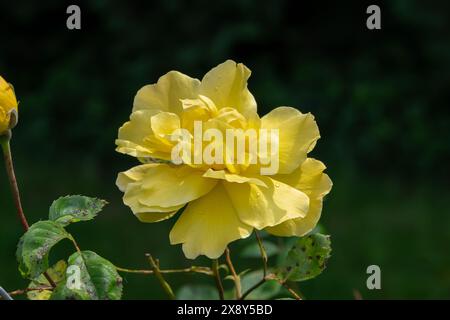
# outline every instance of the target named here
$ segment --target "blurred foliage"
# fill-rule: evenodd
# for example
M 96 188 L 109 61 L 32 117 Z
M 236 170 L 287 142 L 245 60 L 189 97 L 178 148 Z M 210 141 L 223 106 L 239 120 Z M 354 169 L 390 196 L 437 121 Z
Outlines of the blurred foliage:
M 308 298 L 352 298 L 352 289 L 360 290 L 364 298 L 450 298 L 450 258 L 448 254 L 450 239 L 450 219 L 445 200 L 449 198 L 450 157 L 449 126 L 450 43 L 448 39 L 450 3 L 445 1 L 430 2 L 403 0 L 380 2 L 383 30 L 369 31 L 365 26 L 367 2 L 344 5 L 340 2 L 309 4 L 279 0 L 261 1 L 244 0 L 212 1 L 179 1 L 115 2 L 97 0 L 81 3 L 82 31 L 68 31 L 65 26 L 67 1 L 20 1 L 0 3 L 0 25 L 3 39 L 0 51 L 0 73 L 14 85 L 20 104 L 20 122 L 14 133 L 13 148 L 25 208 L 32 222 L 46 218 L 51 201 L 65 194 L 85 194 L 107 199 L 110 203 L 98 220 L 88 226 L 69 226 L 77 232 L 81 246 L 91 248 L 114 263 L 126 267 L 146 267 L 145 251 L 159 258 L 163 267 L 187 265 L 180 248 L 169 246 L 168 233 L 174 220 L 152 225 L 140 224 L 121 202 L 121 194 L 114 185 L 116 174 L 134 165 L 134 159 L 113 152 L 118 127 L 128 119 L 134 94 L 143 85 L 156 82 L 159 76 L 174 69 L 199 78 L 212 67 L 229 58 L 245 63 L 253 72 L 249 85 L 263 114 L 280 105 L 293 106 L 316 115 L 322 137 L 312 155 L 324 161 L 335 186 L 324 205 L 323 223 L 333 238 L 333 256 L 324 275 L 302 285 L 301 292 Z M 0 284 L 10 290 L 27 286 L 20 278 L 14 258 L 15 247 L 22 232 L 15 218 L 5 174 L 0 170 Z M 125 274 L 124 298 L 164 298 L 155 279 Z M 382 271 L 382 291 L 365 290 L 366 266 L 379 264 Z M 201 280 L 201 276 L 183 275 L 170 278 L 174 285 Z M 257 262 L 244 258 L 236 262 L 243 270 Z M 236 252 L 242 245 L 237 242 L 231 247 Z M 196 264 L 209 262 L 201 258 Z

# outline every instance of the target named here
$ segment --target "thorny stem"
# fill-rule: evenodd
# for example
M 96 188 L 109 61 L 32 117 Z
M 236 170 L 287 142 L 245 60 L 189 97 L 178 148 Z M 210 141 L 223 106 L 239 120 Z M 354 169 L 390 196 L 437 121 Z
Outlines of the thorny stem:
M 41 287 L 30 288 L 15 290 L 8 293 L 9 296 L 13 296 L 25 294 L 29 292 L 36 291 L 37 291 L 41 292 L 47 290 L 53 290 L 53 287 L 51 286 L 39 286 Z M 4 297 L 3 299 L 5 299 Z
M 288 290 L 289 293 L 297 300 L 302 300 L 302 298 L 291 288 L 290 288 L 286 282 L 280 279 L 274 274 L 268 274 L 267 276 L 262 279 L 250 288 L 244 293 L 240 299 L 240 300 L 244 300 L 249 294 L 269 280 L 275 280 Z
M 7 135 L 0 136 L 0 140 L 1 146 L 4 156 L 6 170 L 8 177 L 13 197 L 17 212 L 17 214 L 25 232 L 29 229 L 29 225 L 25 215 L 23 209 L 21 202 L 20 194 L 15 174 L 11 150 L 10 145 L 11 136 L 12 136 L 10 129 L 6 134 Z M 44 272 L 44 275 L 53 288 L 55 288 L 56 284 L 48 274 L 47 272 Z
M 50 276 L 46 270 L 43 274 L 47 280 L 50 284 L 52 288 L 56 288 L 57 285 L 56 284 L 52 278 Z
M 258 232 L 255 229 L 255 233 L 260 250 L 261 255 L 263 262 L 263 278 L 258 282 L 250 288 L 241 296 L 240 300 L 244 300 L 249 294 L 269 280 L 275 280 L 288 290 L 291 295 L 297 300 L 302 300 L 300 296 L 291 288 L 287 284 L 286 282 L 280 279 L 274 274 L 268 274 L 268 257 L 266 252 L 261 238 Z
M 225 249 L 226 257 L 226 261 L 231 273 L 235 284 L 236 298 L 236 299 L 240 299 L 241 295 L 241 283 L 240 278 L 237 274 L 234 267 L 232 262 L 229 248 L 228 247 Z
M 176 298 L 175 294 L 174 294 L 172 289 L 168 283 L 165 280 L 163 276 L 160 271 L 158 262 L 154 260 L 151 254 L 146 254 L 146 255 L 153 270 L 153 272 L 160 283 L 162 287 L 168 296 L 171 300 L 175 300 Z
M 286 288 L 293 297 L 297 300 L 302 300 L 302 298 L 291 288 L 290 288 L 286 282 L 280 279 L 276 278 L 276 279 L 282 286 Z
M 214 276 L 213 272 L 210 268 L 206 267 L 190 266 L 192 267 L 181 269 L 175 269 L 159 270 L 161 274 L 182 273 L 196 273 L 203 274 L 211 276 Z M 154 274 L 154 270 L 140 269 L 130 269 L 119 267 L 114 267 L 119 271 L 121 272 L 139 274 Z
M 75 248 L 78 253 L 81 253 L 81 250 L 76 241 L 73 237 L 70 237 L 70 239 L 72 242 Z
M 258 244 L 260 251 L 261 257 L 263 261 L 263 275 L 262 279 L 250 288 L 244 293 L 240 299 L 242 300 L 246 298 L 251 292 L 266 282 L 267 278 L 268 268 L 268 257 L 266 252 L 261 238 L 258 232 L 255 229 L 255 233 Z
M 13 195 L 14 201 L 19 219 L 25 231 L 29 230 L 29 225 L 25 216 L 21 203 L 20 193 L 18 187 L 14 169 L 11 150 L 9 140 L 10 142 L 11 132 L 7 137 L 1 137 L 1 146 L 3 151 L 5 164 L 11 189 Z
M 243 294 L 240 298 L 239 300 L 243 300 L 252 292 L 266 282 L 266 277 L 265 277 L 261 279 L 261 280 L 251 287 L 245 292 Z
M 224 300 L 224 290 L 221 279 L 219 271 L 219 268 L 218 259 L 213 259 L 212 266 L 213 274 L 214 272 L 216 286 L 218 291 L 220 300 Z
M 268 266 L 268 257 L 266 252 L 261 238 L 258 232 L 258 231 L 255 230 L 255 233 L 260 251 L 263 262 L 263 278 L 265 278 L 267 274 Z

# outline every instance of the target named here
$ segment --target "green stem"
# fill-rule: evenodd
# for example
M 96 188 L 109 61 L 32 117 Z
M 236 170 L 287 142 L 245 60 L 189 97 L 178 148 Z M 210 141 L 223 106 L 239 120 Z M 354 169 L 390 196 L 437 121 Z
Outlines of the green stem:
M 265 277 L 261 279 L 261 280 L 251 287 L 243 294 L 242 295 L 239 300 L 245 300 L 246 297 L 252 292 L 266 282 L 266 278 Z
M 224 300 L 224 290 L 221 279 L 219 271 L 219 266 L 218 259 L 213 259 L 212 264 L 212 269 L 214 274 L 216 286 L 218 291 L 220 300 Z
M 75 248 L 78 253 L 81 253 L 81 250 L 78 244 L 75 239 L 71 236 L 70 239 L 72 242 Z
M 10 146 L 10 142 L 12 135 L 11 131 L 9 129 L 4 135 L 0 136 L 0 142 L 1 146 L 4 156 L 6 171 L 8 176 L 9 182 L 15 205 L 18 217 L 22 225 L 25 232 L 29 230 L 29 225 L 25 215 L 22 207 L 20 194 L 15 173 L 11 149 Z M 44 272 L 44 275 L 50 284 L 55 288 L 56 284 L 48 274 L 47 272 Z
M 212 276 L 214 275 L 212 270 L 210 268 L 206 267 L 190 266 L 192 267 L 181 269 L 175 269 L 159 270 L 161 274 L 180 273 L 197 273 Z M 121 272 L 139 274 L 154 274 L 154 270 L 140 269 L 130 269 L 119 267 L 116 266 L 116 269 Z
M 285 287 L 290 294 L 297 300 L 302 300 L 302 298 L 291 288 L 289 286 L 286 282 L 280 279 L 274 274 L 269 274 L 263 278 L 244 293 L 240 299 L 240 300 L 244 300 L 249 294 L 269 280 L 274 280 L 276 281 L 284 287 Z
M 172 289 L 168 283 L 165 280 L 159 269 L 159 265 L 153 258 L 150 254 L 147 254 L 148 259 L 153 270 L 153 272 L 160 283 L 162 287 L 168 296 L 171 300 L 175 300 L 176 298 L 175 294 L 174 294 Z
M 273 275 L 268 275 L 268 257 L 261 238 L 258 232 L 255 229 L 255 233 L 256 237 L 263 263 L 263 275 L 262 279 L 250 288 L 244 293 L 240 299 L 240 300 L 244 300 L 250 293 L 262 285 L 268 280 L 273 278 Z
M 265 249 L 261 238 L 258 232 L 258 231 L 255 230 L 255 233 L 260 251 L 263 262 L 263 277 L 265 278 L 267 274 L 268 270 L 268 257 Z
M 241 283 L 240 278 L 237 274 L 235 270 L 234 266 L 232 262 L 229 248 L 227 247 L 225 251 L 226 255 L 226 261 L 231 273 L 235 284 L 236 298 L 237 299 L 239 300 L 241 296 Z
M 1 145 L 4 156 L 4 159 L 7 173 L 17 213 L 17 214 L 22 225 L 24 230 L 26 231 L 30 228 L 28 223 L 21 204 L 20 192 L 19 191 L 15 174 L 10 144 L 9 142 L 11 138 L 11 132 L 9 131 L 7 135 L 1 138 Z
M 21 289 L 17 290 L 7 293 L 11 296 L 22 295 L 27 293 L 30 292 L 36 291 L 40 292 L 48 290 L 50 291 L 54 289 L 52 286 L 45 286 L 45 285 L 40 287 Z
M 275 278 L 282 286 L 286 288 L 291 295 L 297 300 L 302 300 L 302 298 L 291 288 L 289 286 L 286 282 L 278 278 Z

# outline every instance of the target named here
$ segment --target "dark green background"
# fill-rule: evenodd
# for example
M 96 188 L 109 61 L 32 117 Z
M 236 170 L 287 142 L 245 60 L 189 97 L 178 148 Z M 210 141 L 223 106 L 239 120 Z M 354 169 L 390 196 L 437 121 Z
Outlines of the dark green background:
M 114 263 L 126 267 L 148 267 L 143 253 L 150 252 L 161 259 L 162 268 L 188 266 L 180 247 L 169 246 L 168 233 L 174 220 L 157 224 L 140 224 L 121 200 L 122 195 L 114 185 L 117 173 L 136 165 L 135 159 L 116 153 L 114 142 L 118 129 L 128 118 L 136 91 L 143 85 L 156 82 L 158 77 L 173 69 L 199 78 L 212 67 L 230 58 L 246 64 L 253 72 L 249 85 L 258 102 L 261 116 L 279 105 L 295 106 L 316 116 L 322 137 L 311 155 L 325 162 L 335 186 L 325 202 L 322 222 L 332 237 L 334 254 L 325 273 L 312 281 L 301 283 L 302 292 L 310 299 L 353 299 L 353 289 L 359 290 L 364 298 L 450 298 L 450 218 L 448 206 L 449 194 L 449 111 L 450 81 L 449 2 L 399 1 L 379 2 L 382 12 L 382 30 L 370 31 L 365 26 L 367 5 L 360 2 L 335 2 L 311 4 L 282 1 L 167 1 L 129 2 L 91 1 L 82 4 L 82 31 L 69 31 L 65 27 L 67 2 L 61 1 L 2 1 L 0 5 L 0 73 L 14 85 L 20 104 L 20 123 L 14 131 L 12 146 L 25 210 L 31 222 L 46 218 L 52 200 L 65 194 L 85 194 L 107 199 L 111 203 L 97 220 L 69 227 L 83 248 L 94 250 Z M 26 287 L 27 282 L 20 278 L 14 256 L 16 244 L 22 231 L 15 215 L 5 174 L 0 170 L 0 285 L 10 290 Z M 163 298 L 163 294 L 153 277 L 125 275 L 125 298 Z M 365 285 L 367 265 L 378 264 L 382 271 L 382 290 L 368 291 Z M 194 276 L 172 276 L 168 279 L 178 289 L 181 284 L 212 280 Z M 237 259 L 239 271 L 259 263 L 250 259 Z M 53 262 L 71 252 L 63 244 L 55 252 Z M 244 241 L 232 246 L 234 257 Z M 205 258 L 195 264 L 209 263 Z

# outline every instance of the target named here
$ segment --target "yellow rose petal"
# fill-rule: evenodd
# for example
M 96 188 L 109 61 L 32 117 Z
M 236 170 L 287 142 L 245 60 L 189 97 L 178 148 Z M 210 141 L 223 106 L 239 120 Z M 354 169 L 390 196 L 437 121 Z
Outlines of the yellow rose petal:
M 176 210 L 171 212 L 158 213 L 160 212 L 145 212 L 135 213 L 135 215 L 138 219 L 140 221 L 144 223 L 153 223 L 158 222 L 169 219 L 170 218 L 174 215 L 176 214 L 179 209 Z
M 263 117 L 261 119 L 261 128 L 268 129 L 279 129 L 279 169 L 278 173 L 283 174 L 288 174 L 295 170 L 306 158 L 308 152 L 312 150 L 316 141 L 321 137 L 316 123 L 313 116 L 309 113 L 304 115 L 299 111 L 290 107 L 278 107 Z
M 2 77 L 0 75 L 0 105 L 4 110 L 7 114 L 11 109 L 17 109 L 17 102 L 16 98 L 15 93 L 12 86 Z
M 305 192 L 310 197 L 310 205 L 306 217 L 289 220 L 273 227 L 265 228 L 270 233 L 279 236 L 302 236 L 313 230 L 320 218 L 322 209 L 323 197 L 330 192 L 332 185 L 331 181 L 327 174 L 323 173 L 325 167 L 322 162 L 308 157 L 302 165 L 302 166 L 290 175 L 284 175 L 277 176 L 277 178 Z
M 225 187 L 233 205 L 236 209 L 239 215 L 239 219 L 245 223 L 254 227 L 259 230 L 270 226 L 274 226 L 290 219 L 304 217 L 308 211 L 309 205 L 309 199 L 307 195 L 300 191 L 283 183 L 267 177 L 259 177 L 268 187 L 263 187 L 250 183 L 245 184 L 229 183 L 225 183 Z
M 169 212 L 177 211 L 187 203 L 200 197 L 209 192 L 217 182 L 211 179 L 203 178 L 202 173 L 187 166 L 177 167 L 165 164 L 153 163 L 138 166 L 127 171 L 120 173 L 117 180 L 117 184 L 120 190 L 124 192 L 124 203 L 130 207 L 135 214 L 140 213 Z
M 4 133 L 4 132 L 12 127 L 10 127 L 11 113 L 16 111 L 17 113 L 18 105 L 14 91 L 12 87 L 5 79 L 0 76 L 0 134 Z
M 211 259 L 215 259 L 222 255 L 227 245 L 234 240 L 249 237 L 253 228 L 241 222 L 235 209 L 232 205 L 222 184 L 218 184 L 212 191 L 203 197 L 190 203 L 175 224 L 170 233 L 170 240 L 171 244 L 177 244 L 182 243 L 183 251 L 186 257 L 190 259 L 194 259 L 200 255 L 205 255 Z
M 168 112 L 161 112 L 151 117 L 151 127 L 155 135 L 161 136 L 170 135 L 176 130 L 180 128 L 180 118 L 176 114 Z
M 136 95 L 134 101 L 133 111 L 142 110 L 153 110 L 166 111 L 178 114 L 181 114 L 182 109 L 181 99 L 192 99 L 197 98 L 200 81 L 177 71 L 172 71 L 159 78 L 157 84 L 147 85 L 140 89 Z
M 163 114 L 171 114 L 154 110 L 139 110 L 131 114 L 130 121 L 125 123 L 119 130 L 119 134 L 116 143 L 118 152 L 143 159 L 148 158 L 156 158 L 171 161 L 171 152 L 173 144 L 170 141 L 168 137 L 163 134 L 156 136 L 154 131 L 152 129 L 152 119 L 160 117 Z M 163 126 L 161 123 L 157 129 L 160 130 Z
M 271 234 L 278 236 L 285 236 L 283 237 L 295 236 L 299 237 L 303 236 L 314 229 L 318 222 L 320 218 L 322 209 L 322 200 L 314 200 L 310 200 L 309 210 L 306 216 L 307 217 L 288 220 L 278 225 L 271 227 L 267 227 L 265 230 Z
M 146 139 L 152 145 L 154 149 L 168 153 L 168 154 L 172 152 L 172 148 L 177 144 L 171 140 L 171 136 L 176 130 L 180 129 L 180 118 L 176 114 L 168 112 L 161 112 L 151 117 L 151 126 L 153 134 Z
M 152 146 L 144 141 L 148 136 L 153 134 L 151 127 L 151 117 L 160 112 L 155 110 L 138 110 L 140 111 L 133 112 L 130 117 L 130 121 L 126 122 L 119 130 L 118 138 L 116 141 L 117 151 L 123 153 L 136 157 L 152 156 Z
M 1 134 L 7 130 L 9 126 L 9 118 L 6 113 L 2 106 L 0 106 L 0 134 Z
M 267 185 L 261 180 L 257 178 L 241 176 L 242 175 L 227 173 L 226 171 L 222 170 L 216 170 L 208 169 L 203 175 L 203 177 L 211 178 L 216 179 L 220 179 L 225 180 L 229 182 L 240 183 L 252 183 L 259 186 L 263 187 L 267 187 Z
M 185 99 L 181 100 L 183 108 L 183 111 L 181 116 L 182 122 L 182 127 L 192 132 L 194 128 L 194 121 L 206 121 L 217 114 L 217 109 L 213 102 L 208 98 L 204 96 L 200 95 L 198 99 Z
M 133 168 L 125 172 L 119 173 L 116 184 L 124 194 L 123 200 L 125 204 L 129 206 L 138 219 L 144 222 L 154 222 L 163 220 L 169 218 L 177 211 L 183 207 L 183 204 L 163 207 L 159 206 L 149 206 L 141 203 L 140 198 L 146 195 L 145 194 L 142 187 L 142 183 L 149 169 L 160 164 L 149 164 L 145 165 L 141 165 Z
M 313 158 L 307 158 L 302 164 L 302 165 L 289 175 L 276 175 L 274 178 L 292 186 L 306 193 L 309 197 L 314 198 L 322 197 L 329 193 L 333 184 L 327 174 L 322 172 L 327 168 L 322 162 Z
M 226 107 L 234 108 L 244 115 L 248 112 L 256 112 L 256 102 L 253 96 L 247 88 L 247 81 L 250 76 L 251 72 L 246 66 L 240 63 L 238 64 L 231 60 L 227 60 L 227 61 L 210 70 L 203 78 L 199 90 L 200 94 L 206 96 L 212 100 L 218 109 Z

